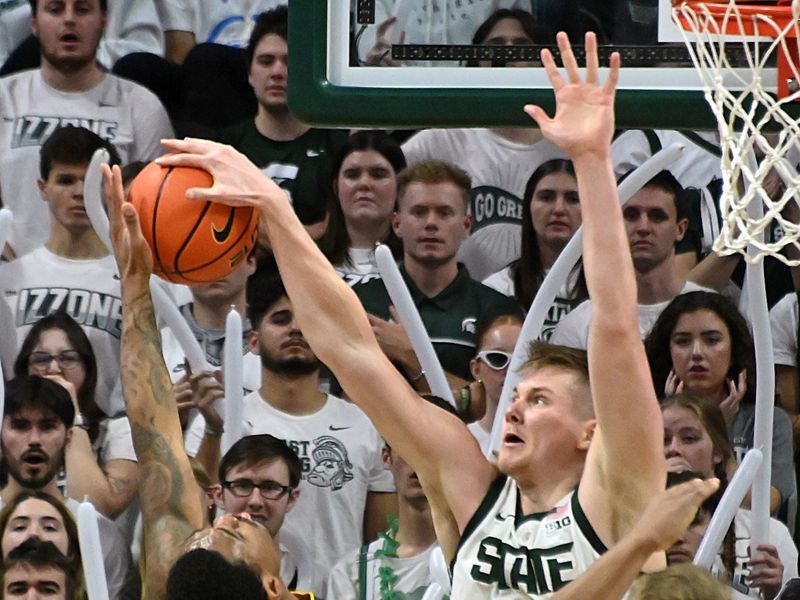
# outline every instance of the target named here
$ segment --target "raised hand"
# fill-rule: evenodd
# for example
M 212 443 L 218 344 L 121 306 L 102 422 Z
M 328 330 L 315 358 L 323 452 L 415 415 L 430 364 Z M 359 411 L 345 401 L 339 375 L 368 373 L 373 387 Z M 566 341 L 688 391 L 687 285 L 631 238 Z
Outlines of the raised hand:
M 758 555 L 750 560 L 748 563 L 750 570 L 747 580 L 750 587 L 758 587 L 761 591 L 762 597 L 766 600 L 771 600 L 776 597 L 782 586 L 784 567 L 777 550 L 773 545 L 759 545 L 757 548 Z
M 746 377 L 746 370 L 743 369 L 739 374 L 738 379 L 738 383 L 732 379 L 727 379 L 728 388 L 729 392 L 725 399 L 720 402 L 719 407 L 727 425 L 730 425 L 739 409 L 741 402 L 747 390 Z
M 676 394 L 680 394 L 684 388 L 684 382 L 680 380 L 674 370 L 673 368 L 668 374 L 667 379 L 665 383 L 664 390 L 665 398 Z
M 141 232 L 138 216 L 134 207 L 125 200 L 121 172 L 117 165 L 111 168 L 107 165 L 102 165 L 104 194 L 108 210 L 110 235 L 123 289 L 133 283 L 148 285 L 153 266 L 151 251 Z
M 614 129 L 614 98 L 619 75 L 620 59 L 618 52 L 611 55 L 609 78 L 601 87 L 598 82 L 599 68 L 596 35 L 590 31 L 585 37 L 586 61 L 586 81 L 581 80 L 579 68 L 566 33 L 558 32 L 557 41 L 567 75 L 568 83 L 563 79 L 549 50 L 542 50 L 541 59 L 556 95 L 556 114 L 552 119 L 538 106 L 526 105 L 524 109 L 538 124 L 544 136 L 558 146 L 574 159 L 582 154 L 591 153 L 606 156 L 609 152 L 610 144 Z
M 187 138 L 182 140 L 162 140 L 162 145 L 178 152 L 160 157 L 155 161 L 162 166 L 181 166 L 201 168 L 207 171 L 212 175 L 214 182 L 211 188 L 193 188 L 187 191 L 187 197 L 192 199 L 218 202 L 232 206 L 249 206 L 258 209 L 266 208 L 271 200 L 289 203 L 286 192 L 264 174 L 243 155 L 230 146 L 206 140 Z

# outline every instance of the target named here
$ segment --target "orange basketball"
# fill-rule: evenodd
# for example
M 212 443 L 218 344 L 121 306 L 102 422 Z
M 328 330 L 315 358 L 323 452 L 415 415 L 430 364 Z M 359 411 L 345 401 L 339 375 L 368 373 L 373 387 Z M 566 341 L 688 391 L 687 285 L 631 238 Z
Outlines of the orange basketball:
M 163 167 L 153 162 L 146 166 L 133 181 L 128 198 L 137 210 L 143 234 L 151 248 L 155 273 L 168 281 L 192 285 L 214 282 L 228 275 L 242 263 L 254 247 L 257 237 L 258 213 L 250 207 L 231 207 L 223 204 L 187 199 L 186 194 L 187 189 L 211 187 L 213 180 L 209 173 L 201 169 L 185 167 Z

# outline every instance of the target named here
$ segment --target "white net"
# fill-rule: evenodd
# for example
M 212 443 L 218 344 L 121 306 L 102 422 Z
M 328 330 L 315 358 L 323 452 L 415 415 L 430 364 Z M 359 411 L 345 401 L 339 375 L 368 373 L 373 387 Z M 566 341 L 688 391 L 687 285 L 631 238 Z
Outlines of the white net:
M 800 75 L 797 64 L 798 16 L 800 12 L 800 0 L 792 0 L 790 20 L 750 11 L 754 6 L 731 0 L 728 4 L 683 3 L 673 8 L 673 17 L 681 23 L 685 40 L 695 66 L 701 78 L 705 96 L 718 124 L 722 154 L 723 191 L 720 203 L 723 220 L 720 235 L 714 243 L 714 251 L 724 254 L 742 253 L 751 263 L 767 255 L 776 256 L 791 266 L 800 264 L 800 237 L 799 177 L 795 167 L 800 159 L 800 124 L 786 109 L 800 99 Z M 762 76 L 778 62 L 780 66 L 778 80 L 783 79 L 788 92 L 782 99 L 766 90 Z M 740 62 L 734 63 L 726 53 L 726 46 L 736 48 Z M 787 253 L 781 251 L 791 246 L 797 251 Z M 737 36 L 735 42 L 730 41 L 730 35 Z

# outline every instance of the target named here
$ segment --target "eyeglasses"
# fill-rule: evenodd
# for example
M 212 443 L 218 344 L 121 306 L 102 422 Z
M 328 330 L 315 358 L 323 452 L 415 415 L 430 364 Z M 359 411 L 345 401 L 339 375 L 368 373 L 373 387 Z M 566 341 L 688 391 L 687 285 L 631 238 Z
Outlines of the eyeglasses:
M 489 367 L 494 370 L 500 370 L 504 369 L 509 365 L 511 358 L 511 354 L 507 352 L 498 350 L 484 350 L 477 353 L 477 358 L 481 360 Z
M 84 362 L 79 352 L 74 350 L 67 350 L 55 355 L 44 352 L 33 352 L 29 357 L 28 362 L 31 367 L 37 370 L 41 371 L 45 370 L 49 367 L 53 360 L 56 360 L 60 368 L 69 370 L 76 367 Z
M 250 480 L 244 479 L 239 480 L 222 482 L 223 487 L 227 488 L 234 496 L 242 498 L 249 497 L 255 488 L 258 488 L 261 497 L 268 500 L 276 500 L 289 493 L 293 490 L 293 486 L 282 485 L 274 481 L 267 480 L 258 484 Z

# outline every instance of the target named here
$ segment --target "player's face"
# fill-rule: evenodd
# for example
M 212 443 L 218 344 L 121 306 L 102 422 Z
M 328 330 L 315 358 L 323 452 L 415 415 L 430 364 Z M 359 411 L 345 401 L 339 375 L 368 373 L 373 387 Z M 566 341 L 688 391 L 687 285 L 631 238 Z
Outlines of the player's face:
M 517 386 L 511 405 L 505 414 L 502 442 L 499 453 L 498 466 L 503 473 L 510 475 L 519 481 L 533 472 L 541 473 L 543 468 L 559 470 L 561 465 L 572 465 L 583 460 L 588 449 L 593 419 L 581 420 L 576 414 L 577 402 L 591 401 L 588 387 L 579 383 L 572 372 L 547 367 L 527 372 Z
M 255 258 L 251 257 L 243 263 L 227 276 L 217 281 L 207 284 L 191 286 L 190 290 L 194 301 L 210 307 L 214 307 L 228 311 L 230 304 L 236 304 L 244 292 L 248 278 L 255 272 L 256 265 Z
M 530 202 L 532 225 L 540 245 L 550 248 L 558 252 L 566 245 L 582 223 L 581 210 L 577 189 L 577 183 L 574 177 L 568 173 L 552 173 L 543 177 L 536 186 Z
M 379 153 L 373 150 L 351 152 L 344 160 L 334 183 L 334 192 L 339 201 L 347 223 L 357 223 L 380 227 L 388 227 L 395 207 L 397 189 L 396 174 L 391 164 Z
M 265 589 L 268 589 L 268 599 L 292 600 L 292 598 L 277 575 L 280 571 L 280 555 L 271 535 L 265 527 L 249 519 L 247 515 L 226 515 L 217 519 L 212 527 L 201 530 L 191 536 L 186 542 L 184 547 L 186 551 L 201 548 L 220 553 L 225 559 L 232 563 L 243 562 L 255 570 L 265 584 Z M 271 580 L 277 589 L 277 594 L 270 594 L 266 580 Z
M 678 319 L 670 337 L 670 354 L 675 373 L 684 384 L 685 390 L 704 393 L 715 399 L 726 396 L 726 382 L 732 359 L 732 343 L 730 333 L 726 324 L 714 311 L 707 309 L 700 309 L 682 314 Z
M 248 80 L 260 105 L 266 108 L 285 108 L 287 104 L 288 58 L 288 46 L 286 40 L 276 34 L 267 34 L 261 38 L 256 47 L 250 67 Z
M 52 166 L 47 180 L 39 180 L 38 184 L 41 196 L 48 205 L 52 221 L 72 233 L 78 234 L 92 227 L 85 209 L 84 200 L 84 184 L 85 176 L 88 164 L 69 165 L 57 163 Z
M 10 517 L 2 534 L 0 545 L 2 557 L 6 557 L 10 551 L 31 537 L 36 537 L 44 541 L 52 542 L 60 552 L 66 556 L 69 550 L 68 535 L 61 515 L 58 510 L 48 502 L 35 498 L 29 498 L 19 504 Z
M 28 374 L 41 376 L 58 375 L 74 385 L 76 393 L 80 392 L 86 377 L 86 370 L 82 359 L 69 341 L 65 332 L 60 329 L 50 329 L 42 332 L 37 342 L 34 346 L 29 361 Z M 49 355 L 53 357 L 49 362 L 39 363 L 33 359 L 44 355 Z
M 70 72 L 94 63 L 96 50 L 103 33 L 106 17 L 100 7 L 99 0 L 38 0 L 37 14 L 31 18 L 32 31 L 39 38 L 43 60 L 60 70 Z
M 54 413 L 24 405 L 16 414 L 4 416 L 1 435 L 3 456 L 9 476 L 16 480 L 22 487 L 30 489 L 41 489 L 53 480 L 63 462 L 64 450 L 68 437 L 68 432 L 65 426 Z
M 513 18 L 502 18 L 492 28 L 487 35 L 482 44 L 487 45 L 504 45 L 509 46 L 528 45 L 533 44 L 533 40 L 527 34 L 518 20 Z M 541 65 L 538 61 L 516 61 L 506 63 L 505 66 L 512 67 L 532 67 Z M 486 61 L 482 61 L 478 64 L 483 67 L 487 67 L 492 66 L 491 62 Z
M 498 369 L 491 366 L 489 362 L 491 356 L 484 359 L 474 358 L 471 362 L 471 370 L 474 378 L 482 380 L 488 402 L 494 406 L 498 402 L 504 381 L 507 374 L 508 366 Z M 520 323 L 505 323 L 491 328 L 484 335 L 480 345 L 477 351 L 497 351 L 512 354 L 521 329 Z
M 714 468 L 722 459 L 721 455 L 715 451 L 713 442 L 699 418 L 691 409 L 676 405 L 671 405 L 663 410 L 664 434 L 664 449 L 668 470 L 672 472 L 690 471 L 701 474 L 706 478 L 714 477 Z
M 393 218 L 393 225 L 396 235 L 402 239 L 406 260 L 410 260 L 429 267 L 436 267 L 453 261 L 460 245 L 469 233 L 471 219 L 467 214 L 464 200 L 460 189 L 454 184 L 449 182 L 435 183 L 412 182 L 404 189 L 403 197 L 398 200 L 398 209 Z
M 14 565 L 5 572 L 4 579 L 4 591 L 3 598 L 25 600 L 64 600 L 67 594 L 66 577 L 64 572 L 52 566 Z
M 684 219 L 678 221 L 674 197 L 669 193 L 651 185 L 643 188 L 632 197 L 623 208 L 623 215 L 635 269 L 641 273 L 646 273 L 663 263 L 674 253 L 674 245 L 683 238 L 688 222 Z
M 249 339 L 251 352 L 259 354 L 263 367 L 273 372 L 279 373 L 303 375 L 312 373 L 319 368 L 319 362 L 301 332 L 294 315 L 292 305 L 288 298 L 284 296 L 272 306 L 263 317 L 257 331 L 251 332 Z
M 254 487 L 250 495 L 246 497 L 238 497 L 228 487 L 223 486 L 218 495 L 218 504 L 226 513 L 231 514 L 247 513 L 255 521 L 266 527 L 272 536 L 277 536 L 287 513 L 292 509 L 299 495 L 299 490 L 295 489 L 282 495 L 276 499 L 267 499 L 262 496 L 258 488 Z M 269 481 L 285 486 L 289 486 L 289 473 L 288 468 L 282 460 L 273 460 L 258 463 L 254 465 L 238 465 L 231 468 L 226 475 L 226 481 L 231 482 L 246 480 L 257 485 Z
M 707 529 L 710 519 L 709 513 L 701 508 L 692 523 L 683 534 L 667 551 L 667 560 L 668 564 L 675 564 L 692 562 Z

